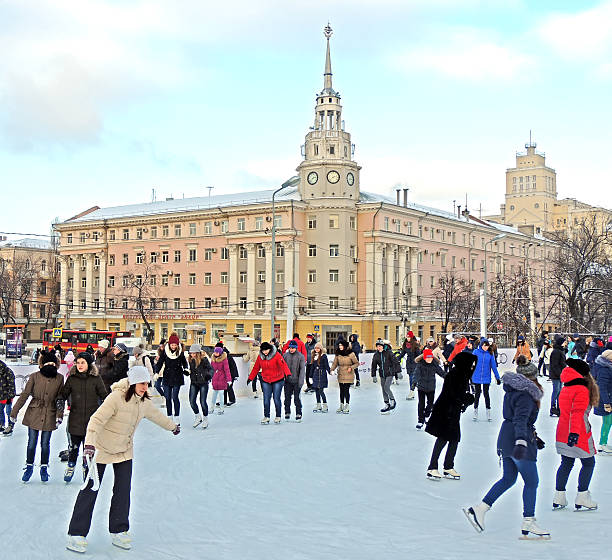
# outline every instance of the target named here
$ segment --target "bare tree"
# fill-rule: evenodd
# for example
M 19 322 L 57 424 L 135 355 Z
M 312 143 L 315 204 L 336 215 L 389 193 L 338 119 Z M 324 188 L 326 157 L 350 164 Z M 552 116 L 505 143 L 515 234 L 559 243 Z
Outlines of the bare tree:
M 465 280 L 458 275 L 453 269 L 444 273 L 439 279 L 439 284 L 433 295 L 438 304 L 442 325 L 442 332 L 448 332 L 449 325 L 453 320 L 457 320 L 459 309 L 463 306 L 461 301 L 465 296 L 465 289 L 466 287 Z
M 479 297 L 470 283 L 463 278 L 459 278 L 457 282 L 458 292 L 458 297 L 456 302 L 455 311 L 456 315 L 453 330 L 458 330 L 468 332 L 478 330 L 479 326 Z
M 146 327 L 147 331 L 147 343 L 152 343 L 155 334 L 149 321 L 150 314 L 156 310 L 159 291 L 158 285 L 159 279 L 159 266 L 154 263 L 146 262 L 146 260 L 141 264 L 137 264 L 126 272 L 122 279 L 122 293 L 128 300 L 128 307 L 137 311 Z
M 21 256 L 13 252 L 13 259 L 0 259 L 0 315 L 4 324 L 15 322 L 17 317 L 24 318 L 26 329 L 29 324 L 31 317 L 31 298 L 36 279 L 39 262 L 33 262 L 29 256 Z
M 517 271 L 508 275 L 497 274 L 490 284 L 490 293 L 489 297 L 491 330 L 499 322 L 503 324 L 502 330 L 506 333 L 507 342 L 513 343 L 519 334 L 526 334 L 530 333 L 529 317 L 528 278 L 522 267 Z

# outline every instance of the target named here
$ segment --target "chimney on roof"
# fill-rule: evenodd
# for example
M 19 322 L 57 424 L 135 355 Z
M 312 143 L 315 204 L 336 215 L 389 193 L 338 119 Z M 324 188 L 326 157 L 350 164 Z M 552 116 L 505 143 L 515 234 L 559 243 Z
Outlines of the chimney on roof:
M 460 220 L 461 216 L 461 205 L 457 205 L 457 216 Z
M 400 188 L 396 189 L 396 203 L 399 207 L 400 206 Z
M 408 192 L 409 190 L 408 188 L 404 188 L 403 191 L 403 206 L 406 207 L 407 207 Z

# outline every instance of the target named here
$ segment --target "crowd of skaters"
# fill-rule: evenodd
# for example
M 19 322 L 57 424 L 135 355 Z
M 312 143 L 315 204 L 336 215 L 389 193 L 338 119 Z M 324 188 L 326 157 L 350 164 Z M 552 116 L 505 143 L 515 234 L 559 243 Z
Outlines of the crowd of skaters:
M 556 448 L 561 457 L 553 503 L 555 510 L 567 507 L 566 485 L 576 458 L 581 460 L 575 508 L 593 510 L 597 508 L 588 489 L 595 466 L 595 453 L 612 454 L 607 440 L 612 422 L 612 336 L 605 345 L 601 339 L 585 340 L 578 335 L 549 337 L 545 331 L 538 341 L 536 357 L 523 336 L 518 336 L 513 372 L 499 373 L 497 350 L 492 339 L 449 335 L 440 347 L 432 337 L 424 344 L 410 331 L 398 352 L 394 352 L 388 340 L 377 340 L 371 368 L 372 382 L 379 380 L 384 404 L 380 414 L 388 414 L 398 406 L 392 387 L 406 373 L 409 383 L 408 401 L 418 397 L 416 429 L 424 429 L 436 438 L 426 473 L 428 480 L 461 479 L 453 465 L 461 437 L 460 417 L 471 405 L 476 422 L 481 396 L 484 401 L 487 421 L 492 421 L 489 387 L 493 379 L 504 388 L 503 421 L 497 445 L 504 474 L 479 503 L 463 510 L 476 530 L 484 531 L 484 516 L 500 496 L 514 484 L 519 473 L 524 480 L 522 536 L 546 538 L 551 534 L 536 525 L 535 502 L 538 481 L 537 452 L 545 445 L 534 430 L 543 394 L 540 379 L 546 377 L 552 384 L 551 416 L 558 417 Z M 131 359 L 125 346 L 101 341 L 98 349 L 78 353 L 49 350 L 39 351 L 39 371 L 33 373 L 13 407 L 15 392 L 14 376 L 8 366 L 0 361 L 0 420 L 4 435 L 12 434 L 18 413 L 32 397 L 22 421 L 29 428 L 23 483 L 33 476 L 35 452 L 40 440 L 41 453 L 40 479 L 47 482 L 51 434 L 63 423 L 65 408 L 69 407 L 66 483 L 72 480 L 80 451 L 83 447 L 83 479 L 91 477 L 88 467 L 95 453 L 97 478 L 101 480 L 106 464 L 114 465 L 115 485 L 111 507 L 112 543 L 124 549 L 132 546 L 128 528 L 133 433 L 143 417 L 176 434 L 180 433 L 180 390 L 189 376 L 189 402 L 194 414 L 193 428 L 208 426 L 208 413 L 224 414 L 224 408 L 237 403 L 233 387 L 239 373 L 235 360 L 222 342 L 218 342 L 210 355 L 198 343 L 186 348 L 176 333 L 161 342 L 154 357 L 137 346 Z M 303 420 L 302 389 L 316 394 L 315 414 L 328 412 L 327 396 L 328 376 L 337 375 L 340 392 L 339 414 L 348 414 L 352 387 L 359 387 L 359 354 L 364 352 L 356 334 L 337 341 L 332 364 L 320 342 L 310 333 L 304 343 L 297 332 L 283 346 L 275 340 L 253 344 L 242 358 L 251 365 L 247 384 L 258 399 L 258 383 L 263 397 L 263 424 L 270 424 L 272 400 L 275 408 L 274 424 L 288 419 Z M 78 496 L 69 530 L 69 548 L 83 553 L 97 494 L 91 482 Z M 592 410 L 603 419 L 598 447 L 594 443 L 588 417 Z M 66 380 L 57 372 L 62 358 L 70 367 Z M 149 398 L 156 392 L 162 397 L 165 414 Z M 435 403 L 436 377 L 443 379 L 443 387 Z M 439 470 L 439 458 L 446 447 L 443 469 Z M 208 401 L 209 386 L 213 397 Z

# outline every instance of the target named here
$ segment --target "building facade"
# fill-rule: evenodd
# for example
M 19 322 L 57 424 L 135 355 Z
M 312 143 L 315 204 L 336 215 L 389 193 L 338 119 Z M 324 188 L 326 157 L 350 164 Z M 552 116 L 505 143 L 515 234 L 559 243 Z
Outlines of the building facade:
M 147 336 L 147 322 L 157 340 L 176 330 L 187 342 L 214 343 L 222 333 L 243 333 L 268 341 L 273 335 L 285 340 L 295 331 L 316 333 L 325 346 L 332 346 L 338 338 L 356 332 L 370 349 L 377 337 L 388 338 L 397 345 L 408 328 L 424 337 L 441 332 L 440 278 L 447 273 L 457 274 L 477 294 L 483 283 L 486 253 L 490 277 L 528 265 L 535 280 L 545 273 L 544 241 L 509 227 L 477 219 L 465 211 L 458 215 L 414 204 L 398 191 L 395 199 L 362 191 L 359 165 L 354 159 L 355 147 L 344 125 L 340 94 L 333 88 L 330 49 L 331 28 L 327 27 L 324 87 L 315 97 L 314 124 L 306 135 L 296 179 L 273 198 L 273 190 L 164 201 L 110 208 L 94 208 L 55 226 L 60 235 L 61 275 L 61 308 L 67 324 L 77 328 L 131 330 L 138 336 Z M 275 227 L 275 245 L 270 234 Z

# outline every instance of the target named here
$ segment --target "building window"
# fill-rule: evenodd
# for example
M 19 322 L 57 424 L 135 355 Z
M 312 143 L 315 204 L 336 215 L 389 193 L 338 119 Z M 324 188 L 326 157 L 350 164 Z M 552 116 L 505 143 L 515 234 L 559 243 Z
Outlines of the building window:
M 308 297 L 307 300 L 307 306 L 308 310 L 314 310 L 316 306 L 316 302 L 314 297 Z
M 196 302 L 195 298 L 189 298 L 188 303 L 189 310 L 190 309 L 194 310 L 196 306 Z
M 221 247 L 221 257 L 220 255 L 221 260 L 228 260 L 229 258 L 229 250 L 227 247 L 223 247 L 222 249 Z
M 151 252 L 150 255 L 150 262 L 153 263 L 157 263 L 158 257 L 158 253 L 156 252 Z
M 212 285 L 212 274 L 211 272 L 207 272 L 205 273 L 204 274 L 204 284 L 207 285 Z
M 257 246 L 257 257 L 260 258 L 265 258 L 266 252 L 265 254 L 265 249 L 264 245 L 261 244 Z
M 389 231 L 389 227 L 390 223 L 389 221 L 389 217 L 384 217 L 383 224 L 383 228 L 385 231 Z
M 329 298 L 329 309 L 332 310 L 338 310 L 339 308 L 339 298 L 334 296 L 330 297 Z
M 109 276 L 108 279 L 108 287 L 114 287 L 115 285 L 115 277 L 113 276 Z M 69 287 L 71 287 L 70 285 L 70 281 L 69 283 Z
M 356 279 L 356 273 L 354 270 L 350 270 L 349 273 L 349 283 L 354 284 Z
M 279 283 L 283 283 L 284 281 L 284 270 L 277 270 L 276 273 L 276 282 Z
M 356 230 L 357 228 L 356 223 L 357 225 L 356 217 L 354 216 L 350 216 L 349 219 L 349 228 L 352 230 Z
M 256 302 L 256 306 L 257 310 L 264 310 L 265 306 L 265 298 L 263 297 L 258 297 Z
M 239 247 L 239 258 L 242 259 L 247 259 L 247 250 L 245 246 L 241 245 Z
M 66 239 L 68 244 L 72 244 L 73 240 L 73 237 L 71 233 L 69 233 L 68 235 L 67 233 Z
M 332 257 L 338 257 L 339 255 L 339 245 L 335 244 L 330 244 L 329 249 L 329 256 Z
M 86 241 L 86 234 L 82 232 L 81 234 L 80 232 L 79 240 L 81 244 L 84 244 Z
M 116 231 L 114 230 L 109 230 L 109 240 L 114 241 L 116 240 Z
M 163 227 L 162 225 L 162 237 L 169 237 L 169 227 L 168 225 L 164 225 Z
M 225 296 L 220 298 L 220 307 L 223 309 L 228 309 L 229 307 L 228 298 Z
M 129 240 L 129 229 L 123 229 L 122 232 L 122 236 L 123 240 Z
M 257 276 L 259 284 L 260 283 L 265 283 L 265 271 L 258 271 Z
M 330 269 L 329 272 L 329 281 L 332 282 L 338 282 L 339 280 L 339 270 L 335 269 Z
M 169 261 L 169 251 L 162 251 L 162 263 L 168 263 Z
M 245 231 L 246 229 L 246 223 L 245 218 L 238 218 L 237 223 L 237 230 L 240 231 Z
M 123 298 L 122 301 L 122 306 L 121 304 L 122 309 L 128 309 L 128 300 L 127 298 Z M 84 310 L 84 307 L 83 308 Z
M 110 255 L 109 256 L 109 266 L 114 266 L 115 264 L 115 256 L 116 255 L 112 254 Z
M 204 300 L 204 308 L 207 309 L 211 309 L 213 301 L 212 298 L 208 297 L 207 296 Z
M 157 226 L 153 226 L 150 228 L 151 238 L 157 238 L 158 233 Z
M 275 309 L 278 311 L 280 311 L 284 309 L 284 298 L 280 297 L 277 297 L 275 303 Z
M 228 272 L 221 272 L 220 275 L 220 283 L 223 284 L 227 284 L 228 282 Z
M 207 248 L 205 249 L 205 253 L 204 260 L 207 261 L 211 261 L 213 252 L 212 248 Z
M 278 229 L 282 227 L 282 215 L 275 215 L 274 218 L 274 227 Z
M 240 271 L 239 274 L 239 283 L 243 284 L 247 282 L 247 272 L 245 271 Z
M 317 249 L 316 245 L 309 245 L 308 248 L 308 256 L 311 257 L 316 257 L 317 253 Z
M 156 286 L 157 284 L 157 276 L 155 275 L 151 275 L 149 279 L 149 282 L 150 286 Z
M 316 283 L 317 279 L 317 274 L 316 270 L 309 270 L 308 273 L 308 283 Z
M 210 221 L 208 221 L 204 223 L 204 234 L 208 235 L 212 234 L 212 222 Z
M 174 253 L 174 262 L 176 263 L 180 263 L 181 261 L 181 251 L 179 250 L 175 250 Z
M 263 217 L 261 216 L 257 216 L 255 219 L 255 230 L 259 231 L 263 229 Z
M 181 284 L 181 275 L 175 273 L 173 277 L 174 279 L 174 285 L 176 286 L 180 286 Z
M 196 262 L 197 258 L 197 249 L 193 248 L 190 248 L 188 254 L 188 261 L 191 262 Z
M 176 237 L 180 237 L 182 234 L 182 228 L 181 224 L 175 224 L 174 227 L 174 236 Z
M 82 278 L 81 281 L 81 288 L 85 288 L 87 287 L 87 283 L 86 278 Z
M 140 239 L 139 240 L 143 239 L 143 228 L 137 228 L 136 231 L 136 239 Z
M 123 254 L 122 259 L 123 266 L 124 265 L 128 265 L 129 263 L 129 258 L 128 254 Z
M 309 216 L 307 225 L 308 229 L 316 229 L 317 227 L 317 217 L 315 216 Z
M 451 267 L 454 268 L 456 267 L 456 256 L 452 255 L 454 256 L 451 256 Z
M 181 308 L 181 302 L 180 298 L 173 298 L 173 309 L 176 310 L 180 310 Z
M 194 223 L 190 223 L 189 226 L 189 235 L 191 236 L 195 236 L 197 232 L 196 224 Z
M 229 229 L 229 224 L 228 220 L 222 220 L 221 223 L 221 232 L 224 233 L 228 233 Z
M 139 252 L 136 256 L 136 264 L 143 264 L 144 262 L 144 253 Z
M 239 300 L 239 309 L 242 310 L 246 310 L 247 308 L 247 298 L 245 297 L 240 297 Z
M 338 229 L 339 227 L 339 216 L 337 215 L 330 215 L 329 218 L 329 228 L 332 229 Z
M 167 274 L 162 274 L 161 277 L 162 282 L 162 286 L 168 286 L 169 284 L 169 278 Z

